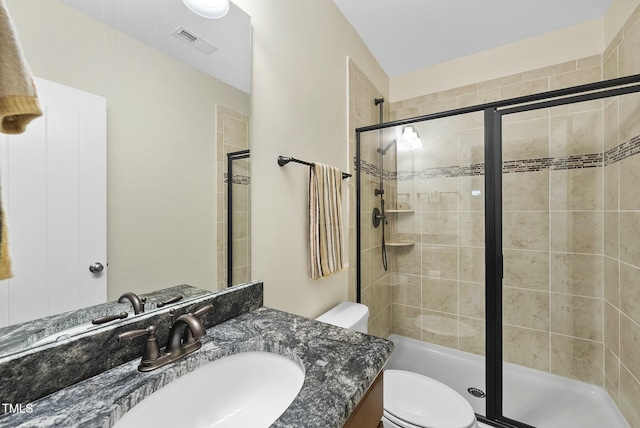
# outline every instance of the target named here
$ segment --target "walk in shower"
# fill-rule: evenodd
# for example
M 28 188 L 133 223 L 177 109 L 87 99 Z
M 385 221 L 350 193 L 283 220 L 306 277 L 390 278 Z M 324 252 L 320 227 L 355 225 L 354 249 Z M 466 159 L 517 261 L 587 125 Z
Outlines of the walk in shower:
M 357 300 L 370 306 L 372 322 L 389 323 L 386 332 L 467 353 L 483 370 L 483 386 L 467 385 L 458 393 L 468 395 L 481 419 L 501 427 L 625 427 L 637 415 L 640 391 L 640 192 L 640 76 L 633 76 L 460 108 L 459 103 L 442 112 L 357 128 L 355 141 L 356 189 Z M 387 223 L 384 237 L 388 269 L 380 261 L 381 230 L 374 227 L 375 209 Z M 582 387 L 602 390 L 605 403 L 596 403 L 580 393 Z M 373 326 L 374 335 L 386 331 Z M 381 208 L 380 191 L 387 207 Z

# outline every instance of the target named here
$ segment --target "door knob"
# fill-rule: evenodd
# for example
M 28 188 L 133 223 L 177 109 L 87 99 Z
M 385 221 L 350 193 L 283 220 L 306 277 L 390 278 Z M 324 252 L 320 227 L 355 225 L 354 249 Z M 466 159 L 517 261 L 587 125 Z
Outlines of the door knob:
M 89 266 L 89 270 L 93 273 L 99 273 L 103 271 L 104 270 L 104 266 L 99 262 L 95 262 Z

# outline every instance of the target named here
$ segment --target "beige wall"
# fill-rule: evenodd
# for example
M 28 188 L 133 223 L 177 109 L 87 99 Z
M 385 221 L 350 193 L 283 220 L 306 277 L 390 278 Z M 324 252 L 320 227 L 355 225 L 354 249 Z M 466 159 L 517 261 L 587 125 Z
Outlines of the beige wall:
M 340 272 L 328 278 L 312 281 L 309 274 L 308 258 L 308 169 L 302 165 L 290 164 L 281 169 L 277 164 L 278 155 L 293 156 L 303 160 L 327 163 L 346 171 L 352 170 L 348 155 L 347 56 L 354 59 L 386 97 L 388 91 L 387 77 L 349 24 L 331 0 L 306 1 L 284 0 L 278 2 L 259 0 L 237 0 L 237 4 L 252 17 L 253 37 L 252 117 L 252 241 L 252 277 L 265 281 L 265 305 L 313 318 L 348 297 L 347 272 Z M 344 192 L 345 207 L 349 196 Z
M 250 114 L 249 96 L 238 90 L 177 61 L 56 1 L 46 0 L 8 0 L 7 4 L 15 22 L 28 61 L 37 76 L 106 97 L 108 120 L 108 225 L 109 299 L 115 299 L 124 291 L 142 292 L 183 283 L 209 289 L 216 289 L 216 190 L 215 105 L 219 103 L 244 114 Z

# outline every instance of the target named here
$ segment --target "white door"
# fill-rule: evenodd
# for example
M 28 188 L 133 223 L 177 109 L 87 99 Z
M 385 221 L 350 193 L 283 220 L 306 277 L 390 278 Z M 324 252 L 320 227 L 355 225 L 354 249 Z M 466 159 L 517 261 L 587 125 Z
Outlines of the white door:
M 14 277 L 0 282 L 0 326 L 17 323 L 105 302 L 107 293 L 106 248 L 106 100 L 102 97 L 42 79 L 35 78 L 44 115 L 30 122 L 25 133 L 18 135 L 0 134 L 0 185 L 8 222 L 9 251 L 11 255 Z M 88 267 L 97 262 L 105 267 L 101 273 L 92 273 Z

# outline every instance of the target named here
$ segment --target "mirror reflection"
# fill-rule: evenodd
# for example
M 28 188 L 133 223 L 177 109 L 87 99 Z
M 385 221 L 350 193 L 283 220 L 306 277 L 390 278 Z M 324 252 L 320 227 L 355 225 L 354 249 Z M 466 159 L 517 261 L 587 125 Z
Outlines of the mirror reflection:
M 181 1 L 165 0 L 5 0 L 35 79 L 46 115 L 33 121 L 24 135 L 12 136 L 0 135 L 0 168 L 3 198 L 7 213 L 14 278 L 0 282 L 0 328 L 116 300 L 127 292 L 143 295 L 185 283 L 209 293 L 227 286 L 227 237 L 226 153 L 249 149 L 250 17 L 232 3 L 228 14 L 218 20 L 206 19 L 191 12 Z M 232 202 L 234 284 L 247 281 L 250 276 L 248 195 L 249 167 L 233 170 L 234 193 L 247 196 Z

